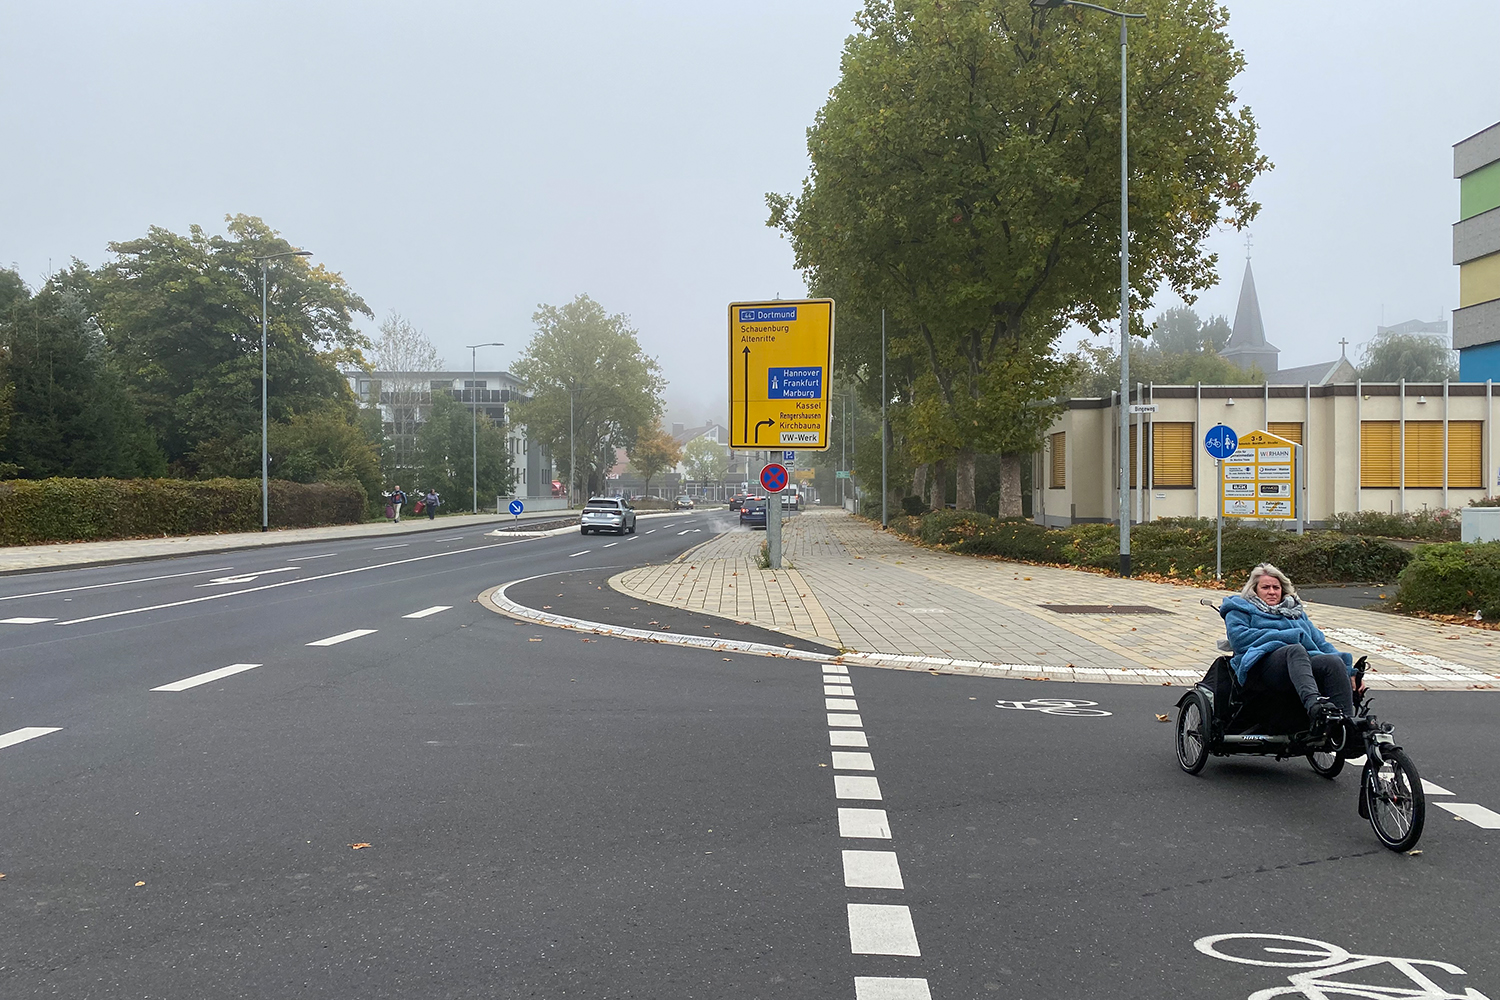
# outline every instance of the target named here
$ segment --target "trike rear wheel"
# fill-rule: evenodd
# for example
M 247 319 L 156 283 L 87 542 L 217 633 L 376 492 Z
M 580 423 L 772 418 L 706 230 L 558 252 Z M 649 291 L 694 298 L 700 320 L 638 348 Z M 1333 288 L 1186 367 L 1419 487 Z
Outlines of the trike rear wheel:
M 1204 768 L 1209 752 L 1211 718 L 1207 709 L 1207 701 L 1200 691 L 1192 691 L 1180 707 L 1176 730 L 1176 751 L 1179 764 L 1187 774 L 1197 774 Z
M 1334 778 L 1343 770 L 1345 759 L 1342 754 L 1337 752 L 1329 752 L 1315 751 L 1307 754 L 1307 758 L 1312 768 L 1318 775 L 1330 779 Z

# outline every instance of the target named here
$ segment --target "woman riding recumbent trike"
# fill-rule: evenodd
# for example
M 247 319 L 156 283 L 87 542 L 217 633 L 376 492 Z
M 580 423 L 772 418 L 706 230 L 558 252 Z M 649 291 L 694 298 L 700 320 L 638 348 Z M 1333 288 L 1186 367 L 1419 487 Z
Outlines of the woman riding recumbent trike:
M 1176 739 L 1177 761 L 1188 774 L 1199 774 L 1210 755 L 1267 754 L 1281 760 L 1304 755 L 1317 773 L 1332 780 L 1348 760 L 1363 757 L 1358 813 L 1369 820 L 1379 840 L 1392 850 L 1410 850 L 1420 837 L 1425 816 L 1425 801 L 1420 778 L 1412 761 L 1394 741 L 1393 728 L 1370 715 L 1363 679 L 1366 662 L 1337 651 L 1308 619 L 1290 581 L 1276 566 L 1256 566 L 1245 589 L 1216 608 L 1225 620 L 1228 637 L 1219 647 L 1232 655 L 1218 657 L 1202 679 L 1179 700 Z

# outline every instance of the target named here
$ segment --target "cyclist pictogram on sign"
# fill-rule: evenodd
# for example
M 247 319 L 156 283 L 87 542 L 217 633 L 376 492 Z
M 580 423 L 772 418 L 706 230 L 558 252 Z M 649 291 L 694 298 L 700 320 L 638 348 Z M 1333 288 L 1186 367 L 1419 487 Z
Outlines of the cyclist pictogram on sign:
M 760 475 L 760 484 L 767 493 L 779 493 L 786 488 L 788 481 L 788 473 L 786 467 L 780 464 L 772 463 L 763 468 Z

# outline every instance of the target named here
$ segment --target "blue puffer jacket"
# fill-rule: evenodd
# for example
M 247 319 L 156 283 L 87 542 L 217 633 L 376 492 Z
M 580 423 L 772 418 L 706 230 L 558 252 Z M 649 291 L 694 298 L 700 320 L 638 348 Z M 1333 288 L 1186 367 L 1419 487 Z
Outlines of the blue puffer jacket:
M 1299 643 L 1312 654 L 1322 653 L 1342 656 L 1352 677 L 1353 673 L 1353 656 L 1337 650 L 1307 616 L 1291 619 L 1265 613 L 1241 596 L 1236 595 L 1224 599 L 1219 611 L 1225 622 L 1228 640 L 1234 650 L 1231 666 L 1239 682 L 1243 684 L 1249 671 L 1260 659 L 1280 646 Z

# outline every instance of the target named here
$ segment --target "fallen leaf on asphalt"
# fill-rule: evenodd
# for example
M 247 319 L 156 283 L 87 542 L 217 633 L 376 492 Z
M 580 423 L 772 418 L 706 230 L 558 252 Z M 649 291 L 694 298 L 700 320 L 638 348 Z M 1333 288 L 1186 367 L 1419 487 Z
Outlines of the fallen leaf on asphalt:
M 352 850 L 357 850 L 369 848 L 373 845 L 367 842 L 357 842 L 349 845 Z
M 1419 849 L 1414 849 L 1406 852 L 1408 856 L 1420 856 L 1423 852 Z
M 816 766 L 823 767 L 828 767 L 829 765 L 825 763 L 820 763 Z
M 147 884 L 143 881 L 137 881 L 135 884 L 136 887 L 141 887 Z
M 1169 716 L 1165 714 L 1157 714 L 1156 718 L 1158 722 L 1165 723 L 1169 721 Z
M 721 658 L 726 662 L 732 662 L 731 658 Z
M 580 637 L 580 641 L 585 642 L 593 642 L 597 640 L 590 638 L 584 637 Z
M 552 609 L 552 606 L 548 605 L 544 605 L 542 609 Z
M 530 642 L 539 642 L 543 640 L 539 637 L 532 637 L 527 640 Z
M 0 873 L 0 879 L 4 879 L 6 877 L 4 873 Z

